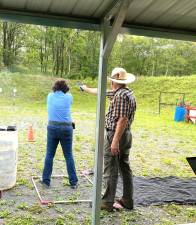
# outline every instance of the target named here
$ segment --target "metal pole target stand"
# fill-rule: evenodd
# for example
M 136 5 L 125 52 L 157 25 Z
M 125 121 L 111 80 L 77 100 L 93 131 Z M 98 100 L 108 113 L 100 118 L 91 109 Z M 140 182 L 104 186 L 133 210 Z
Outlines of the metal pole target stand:
M 72 204 L 83 203 L 87 203 L 92 204 L 92 200 L 90 199 L 85 199 L 69 200 L 54 201 L 52 200 L 44 199 L 41 194 L 37 186 L 36 181 L 37 180 L 38 180 L 42 177 L 40 176 L 32 176 L 31 179 L 41 204 L 43 205 L 54 204 Z M 87 181 L 92 185 L 93 185 L 93 183 L 90 178 L 86 174 L 82 172 L 79 176 L 86 178 Z M 68 176 L 64 175 L 54 175 L 50 177 L 55 178 L 67 178 L 68 180 Z M 1 198 L 1 194 L 0 196 Z

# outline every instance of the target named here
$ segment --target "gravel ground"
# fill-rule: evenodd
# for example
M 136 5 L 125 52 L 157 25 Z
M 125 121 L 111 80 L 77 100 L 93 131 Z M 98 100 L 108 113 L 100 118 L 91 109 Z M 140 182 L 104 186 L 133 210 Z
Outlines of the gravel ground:
M 52 224 L 85 224 L 83 225 L 91 224 L 91 208 L 89 203 L 69 204 L 57 204 L 41 205 L 31 180 L 32 176 L 36 175 L 40 176 L 42 171 L 44 157 L 45 153 L 46 131 L 46 113 L 39 114 L 39 110 L 30 116 L 20 116 L 16 111 L 14 117 L 6 116 L 4 122 L 11 124 L 17 124 L 19 131 L 18 169 L 16 186 L 11 189 L 4 192 L 0 204 L 0 224 Z M 193 176 L 189 167 L 183 159 L 187 154 L 187 148 L 190 155 L 195 151 L 191 143 L 182 142 L 184 144 L 178 145 L 181 140 L 176 137 L 171 137 L 168 135 L 157 134 L 156 131 L 143 129 L 136 127 L 133 134 L 134 140 L 131 156 L 131 164 L 134 174 L 138 176 L 167 176 L 171 175 L 182 176 Z M 94 141 L 95 131 L 95 114 L 80 113 L 73 113 L 76 124 L 76 129 L 74 133 L 74 152 L 76 164 L 79 176 L 79 188 L 73 191 L 69 186 L 66 178 L 53 178 L 51 189 L 46 190 L 36 181 L 37 186 L 43 198 L 47 200 L 62 200 L 91 199 L 92 193 L 92 185 L 82 176 L 80 176 L 80 171 L 93 168 L 93 158 L 95 145 Z M 178 206 L 180 205 L 168 204 L 170 205 L 158 206 L 137 207 L 132 211 L 126 211 L 111 213 L 101 212 L 101 224 L 128 225 L 126 224 L 140 225 L 177 224 L 196 221 L 196 205 L 190 205 Z M 53 174 L 66 174 L 65 164 L 60 147 L 55 158 Z M 36 142 L 32 143 L 27 142 L 27 127 L 32 123 L 33 125 Z M 183 170 L 189 171 L 183 174 Z M 168 160 L 168 153 L 171 159 Z

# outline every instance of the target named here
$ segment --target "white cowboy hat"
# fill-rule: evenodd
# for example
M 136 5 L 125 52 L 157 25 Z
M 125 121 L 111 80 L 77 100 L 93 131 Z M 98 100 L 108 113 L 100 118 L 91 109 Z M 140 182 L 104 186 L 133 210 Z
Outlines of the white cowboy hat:
M 108 79 L 116 83 L 122 84 L 126 84 L 131 83 L 135 81 L 135 76 L 133 74 L 129 73 L 127 73 L 127 71 L 125 69 L 117 67 L 118 68 L 115 68 L 112 70 L 111 77 L 108 77 Z

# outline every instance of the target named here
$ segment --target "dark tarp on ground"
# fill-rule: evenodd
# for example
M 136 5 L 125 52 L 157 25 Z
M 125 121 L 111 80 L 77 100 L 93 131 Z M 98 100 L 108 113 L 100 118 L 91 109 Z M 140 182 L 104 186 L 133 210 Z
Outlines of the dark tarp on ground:
M 168 203 L 189 204 L 196 204 L 196 178 L 189 178 L 183 179 L 176 177 L 170 176 L 168 177 L 161 178 L 157 177 L 153 178 L 138 177 L 134 177 L 134 201 L 136 206 L 143 205 L 143 206 L 148 205 L 154 204 L 155 205 L 159 205 Z M 117 197 L 121 197 L 122 193 L 122 181 L 120 178 L 119 181 L 117 191 Z

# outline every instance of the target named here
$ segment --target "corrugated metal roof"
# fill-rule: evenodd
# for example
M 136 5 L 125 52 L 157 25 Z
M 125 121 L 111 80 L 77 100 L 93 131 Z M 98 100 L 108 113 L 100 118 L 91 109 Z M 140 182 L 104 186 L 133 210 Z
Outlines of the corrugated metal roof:
M 5 19 L 15 20 L 18 22 L 23 22 L 50 25 L 70 27 L 85 29 L 92 29 L 99 30 L 101 21 L 106 12 L 116 3 L 121 1 L 113 0 L 39 0 L 0 0 L 0 18 Z M 137 34 L 161 36 L 169 37 L 170 33 L 176 34 L 180 34 L 182 39 L 186 39 L 195 40 L 196 28 L 196 0 L 132 0 L 123 26 L 126 31 Z M 175 35 L 171 36 L 173 39 Z

